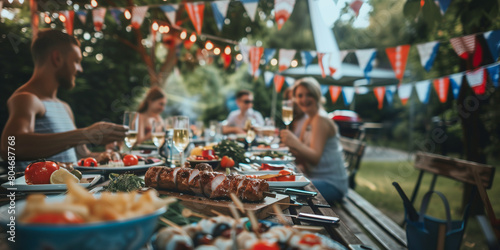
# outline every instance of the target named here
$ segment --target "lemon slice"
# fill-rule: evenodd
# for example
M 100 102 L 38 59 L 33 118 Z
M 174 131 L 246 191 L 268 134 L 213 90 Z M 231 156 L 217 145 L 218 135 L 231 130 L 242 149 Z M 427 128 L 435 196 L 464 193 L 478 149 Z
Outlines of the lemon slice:
M 50 177 L 50 183 L 53 184 L 65 184 L 66 179 L 71 179 L 69 180 L 76 182 L 74 183 L 78 183 L 80 182 L 78 178 L 70 172 L 67 170 L 63 168 L 60 168 L 60 169 L 53 172 Z

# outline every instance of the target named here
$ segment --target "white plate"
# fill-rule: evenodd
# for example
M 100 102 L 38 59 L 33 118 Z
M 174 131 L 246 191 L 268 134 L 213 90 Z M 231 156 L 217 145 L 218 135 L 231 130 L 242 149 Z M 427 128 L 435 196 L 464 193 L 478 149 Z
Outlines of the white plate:
M 256 146 L 253 146 L 250 151 L 259 152 L 271 151 L 284 152 L 289 152 L 289 148 L 287 147 L 270 148 L 260 148 Z
M 10 186 L 10 182 L 3 183 L 1 186 L 7 189 L 14 188 L 18 188 L 14 191 L 26 192 L 27 191 L 32 192 L 55 191 L 65 191 L 67 188 L 66 184 L 40 184 L 28 185 L 25 180 L 24 176 L 17 178 L 14 182 L 14 186 Z M 87 188 L 97 183 L 100 179 L 102 175 L 90 175 L 85 174 L 81 177 L 92 180 L 88 183 L 80 183 L 81 186 Z
M 84 172 L 87 173 L 99 173 L 103 174 L 112 173 L 120 173 L 128 171 L 131 171 L 146 170 L 151 167 L 156 166 L 162 165 L 166 164 L 162 161 L 154 163 L 141 165 L 128 166 L 118 167 L 107 166 L 109 167 L 100 166 L 96 167 L 90 167 L 74 166 L 74 168 Z
M 257 158 L 253 156 L 252 156 L 249 158 L 252 163 L 256 163 L 260 164 L 264 163 L 275 164 L 287 164 L 292 162 L 295 161 L 296 158 L 292 156 L 285 156 L 282 158 L 276 158 L 278 159 L 264 157 L 262 158 L 259 157 Z

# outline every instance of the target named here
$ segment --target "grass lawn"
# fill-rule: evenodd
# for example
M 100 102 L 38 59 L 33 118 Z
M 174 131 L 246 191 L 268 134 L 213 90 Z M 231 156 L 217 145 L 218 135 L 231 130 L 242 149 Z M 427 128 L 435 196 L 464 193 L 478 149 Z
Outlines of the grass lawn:
M 404 210 L 402 201 L 392 184 L 393 181 L 397 181 L 410 198 L 419 172 L 413 168 L 413 162 L 406 161 L 396 162 L 386 162 L 362 161 L 359 172 L 356 177 L 356 191 L 362 196 L 400 225 L 404 219 Z M 450 204 L 451 213 L 452 219 L 461 219 L 462 214 L 460 209 L 463 189 L 462 184 L 450 179 L 441 177 L 437 179 L 435 190 L 441 191 L 447 198 Z M 461 249 L 488 249 L 485 243 L 485 238 L 475 217 L 470 217 L 467 226 L 464 241 L 463 239 Z M 498 176 L 494 181 L 492 188 L 488 192 L 493 208 L 497 213 L 497 217 L 499 217 L 500 209 L 500 191 L 500 181 Z M 433 197 L 428 210 L 428 214 L 440 218 L 445 218 L 444 213 L 444 207 L 438 197 Z M 420 202 L 424 193 L 428 190 L 431 179 L 431 174 L 425 174 L 415 205 L 418 211 L 420 207 Z

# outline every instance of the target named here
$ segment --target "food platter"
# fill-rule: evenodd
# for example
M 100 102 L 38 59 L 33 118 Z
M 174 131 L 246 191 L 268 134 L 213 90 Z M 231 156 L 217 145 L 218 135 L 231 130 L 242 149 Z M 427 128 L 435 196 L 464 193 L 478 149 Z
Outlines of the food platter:
M 3 183 L 1 186 L 5 188 L 17 188 L 16 192 L 17 191 L 24 192 L 32 192 L 55 191 L 65 191 L 67 188 L 66 184 L 42 184 L 28 185 L 25 180 L 24 175 L 14 180 L 14 186 L 11 186 L 9 182 Z M 94 174 L 95 175 L 88 174 L 84 174 L 81 178 L 88 181 L 84 183 L 80 183 L 81 187 L 87 188 L 97 183 L 100 179 L 102 175 Z
M 137 171 L 145 171 L 150 167 L 163 165 L 166 164 L 162 161 L 158 162 L 154 163 L 141 165 L 127 166 L 116 167 L 110 166 L 104 166 L 92 167 L 74 166 L 74 168 L 83 172 L 88 173 L 97 173 L 101 174 L 118 173 Z
M 296 177 L 295 181 L 268 181 L 269 187 L 278 187 L 282 188 L 295 187 L 303 187 L 307 186 L 310 182 L 310 180 L 304 176 L 296 176 Z

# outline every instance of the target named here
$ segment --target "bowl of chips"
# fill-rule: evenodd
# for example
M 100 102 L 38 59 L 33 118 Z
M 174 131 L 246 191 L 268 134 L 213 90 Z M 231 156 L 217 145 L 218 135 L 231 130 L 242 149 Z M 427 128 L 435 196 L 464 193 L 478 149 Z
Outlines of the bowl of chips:
M 154 191 L 149 191 L 139 195 L 133 192 L 129 193 L 112 193 L 104 192 L 98 195 L 93 195 L 77 185 L 68 184 L 68 194 L 64 196 L 55 196 L 47 198 L 42 195 L 30 195 L 26 200 L 16 202 L 15 241 L 9 243 L 12 249 L 140 249 L 148 242 L 157 225 L 158 219 L 166 210 L 166 206 L 176 199 L 159 199 Z M 8 207 L 0 207 L 0 220 L 3 226 L 8 226 L 10 218 L 8 214 Z

